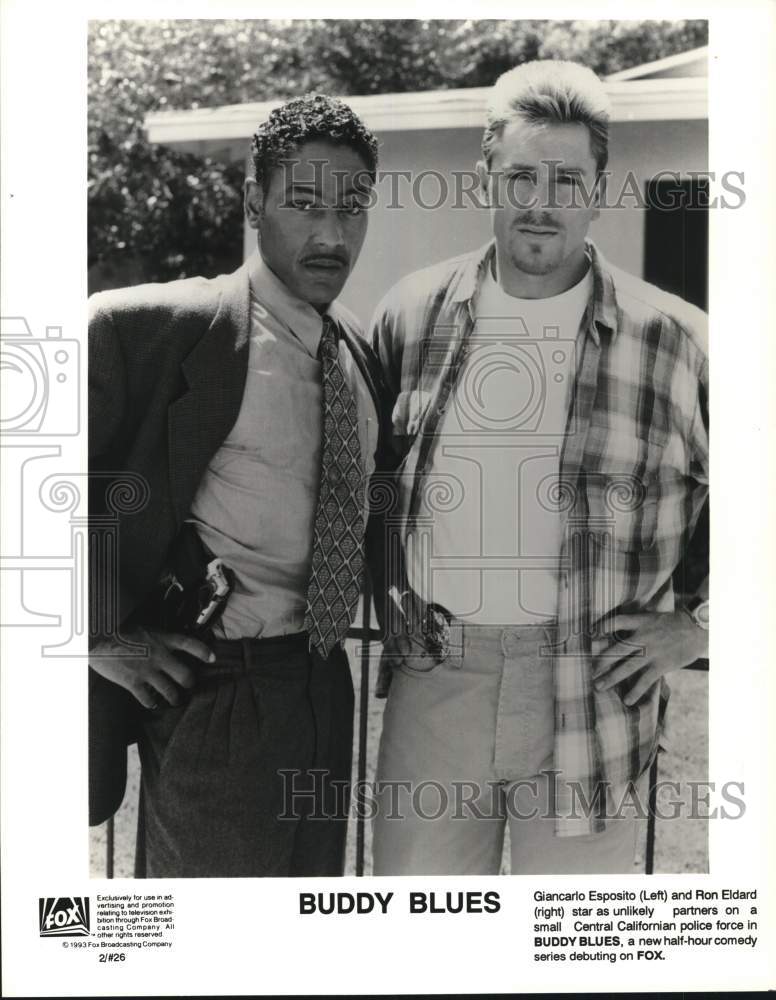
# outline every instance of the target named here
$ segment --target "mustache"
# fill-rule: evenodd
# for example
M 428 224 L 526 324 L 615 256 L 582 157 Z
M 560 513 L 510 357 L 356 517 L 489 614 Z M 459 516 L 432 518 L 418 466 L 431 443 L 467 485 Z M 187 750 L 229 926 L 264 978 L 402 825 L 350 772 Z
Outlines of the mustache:
M 558 230 L 562 229 L 562 225 L 550 215 L 545 213 L 528 213 L 518 218 L 515 223 L 515 227 L 528 226 L 539 229 L 542 228 Z
M 328 261 L 335 262 L 339 264 L 347 266 L 349 263 L 349 255 L 343 251 L 335 250 L 328 250 L 326 251 L 319 251 L 306 254 L 301 258 L 302 263 L 306 263 L 316 261 Z

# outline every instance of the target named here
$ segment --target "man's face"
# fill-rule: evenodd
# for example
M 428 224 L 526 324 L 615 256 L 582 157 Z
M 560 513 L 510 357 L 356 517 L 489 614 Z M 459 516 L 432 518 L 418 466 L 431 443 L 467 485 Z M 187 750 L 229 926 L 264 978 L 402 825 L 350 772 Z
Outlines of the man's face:
M 265 262 L 292 292 L 321 311 L 338 296 L 357 259 L 366 234 L 369 193 L 366 165 L 355 149 L 320 140 L 304 143 L 287 161 L 276 166 L 269 177 L 266 192 L 253 180 L 246 182 L 246 214 L 250 225 L 258 231 L 260 252 Z
M 584 241 L 591 221 L 598 216 L 598 192 L 596 186 L 596 165 L 587 128 L 581 124 L 536 124 L 516 120 L 506 125 L 500 139 L 493 144 L 490 171 L 483 162 L 478 165 L 481 181 L 489 194 L 500 269 L 513 270 L 515 277 L 536 276 L 536 288 L 542 285 L 541 277 L 546 277 L 550 295 L 577 280 L 584 257 Z

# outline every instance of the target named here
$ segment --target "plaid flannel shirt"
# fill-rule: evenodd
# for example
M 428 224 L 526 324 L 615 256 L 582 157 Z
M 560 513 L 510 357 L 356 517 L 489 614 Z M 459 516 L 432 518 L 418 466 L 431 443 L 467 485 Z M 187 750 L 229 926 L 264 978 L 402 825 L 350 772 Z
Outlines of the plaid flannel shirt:
M 547 652 L 552 659 L 555 691 L 555 777 L 556 835 L 573 836 L 602 830 L 607 794 L 610 802 L 648 767 L 658 748 L 669 690 L 663 678 L 634 705 L 626 706 L 616 687 L 599 693 L 592 685 L 591 639 L 601 632 L 601 619 L 610 614 L 674 610 L 673 573 L 687 545 L 708 492 L 708 376 L 706 314 L 694 306 L 608 264 L 590 242 L 588 246 L 594 286 L 576 343 L 576 376 L 569 391 L 567 428 L 561 442 L 558 499 L 564 531 L 558 567 L 558 644 Z M 402 556 L 428 480 L 441 417 L 455 387 L 475 321 L 478 291 L 496 250 L 493 241 L 479 250 L 408 276 L 390 291 L 376 311 L 372 331 L 373 348 L 380 358 L 392 408 L 393 438 L 398 466 L 391 472 L 396 506 L 388 518 L 400 543 L 387 559 L 395 587 L 408 586 Z M 386 695 L 391 671 L 382 667 L 377 695 Z

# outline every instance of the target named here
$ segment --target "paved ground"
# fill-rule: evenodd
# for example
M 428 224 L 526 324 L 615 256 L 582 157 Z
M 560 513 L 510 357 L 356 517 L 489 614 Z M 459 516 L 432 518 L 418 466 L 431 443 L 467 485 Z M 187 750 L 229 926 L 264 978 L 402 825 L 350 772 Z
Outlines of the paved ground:
M 686 783 L 706 781 L 708 774 L 708 679 L 706 674 L 686 670 L 671 677 L 672 694 L 670 710 L 671 752 L 660 755 L 660 780 L 680 782 L 681 796 L 667 786 L 660 800 L 663 815 L 674 812 L 673 799 L 689 802 L 690 791 Z M 683 817 L 675 820 L 665 819 L 657 823 L 655 871 L 661 873 L 708 872 L 708 836 L 707 821 Z M 116 877 L 130 877 L 133 872 L 134 844 L 138 786 L 138 763 L 133 749 L 130 760 L 128 788 L 124 803 L 115 820 L 115 848 L 114 873 Z M 373 780 L 384 703 L 369 695 L 366 780 Z M 98 877 L 105 874 L 106 834 L 104 826 L 91 831 L 91 853 L 92 875 Z M 353 822 L 349 835 L 347 874 L 355 874 L 356 852 L 356 826 Z M 357 710 L 359 702 L 359 654 L 355 644 L 350 644 L 349 652 L 354 671 Z M 364 826 L 365 874 L 371 874 L 371 832 L 368 823 Z M 637 855 L 634 871 L 642 871 L 644 863 L 643 845 Z M 505 850 L 504 872 L 508 873 L 508 851 Z M 371 671 L 370 690 L 374 689 L 374 664 Z M 643 823 L 642 845 L 647 825 Z

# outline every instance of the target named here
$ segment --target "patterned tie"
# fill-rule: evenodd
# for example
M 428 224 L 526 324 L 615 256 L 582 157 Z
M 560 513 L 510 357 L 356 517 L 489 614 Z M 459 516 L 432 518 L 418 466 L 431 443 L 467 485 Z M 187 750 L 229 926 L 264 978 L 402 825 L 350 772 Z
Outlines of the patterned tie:
M 310 633 L 310 648 L 316 648 L 325 659 L 337 643 L 343 640 L 354 618 L 362 586 L 364 526 L 364 485 L 359 438 L 356 402 L 347 382 L 339 361 L 338 330 L 332 319 L 325 314 L 319 353 L 322 364 L 323 401 L 323 425 L 320 487 L 315 516 L 312 564 L 304 626 Z

